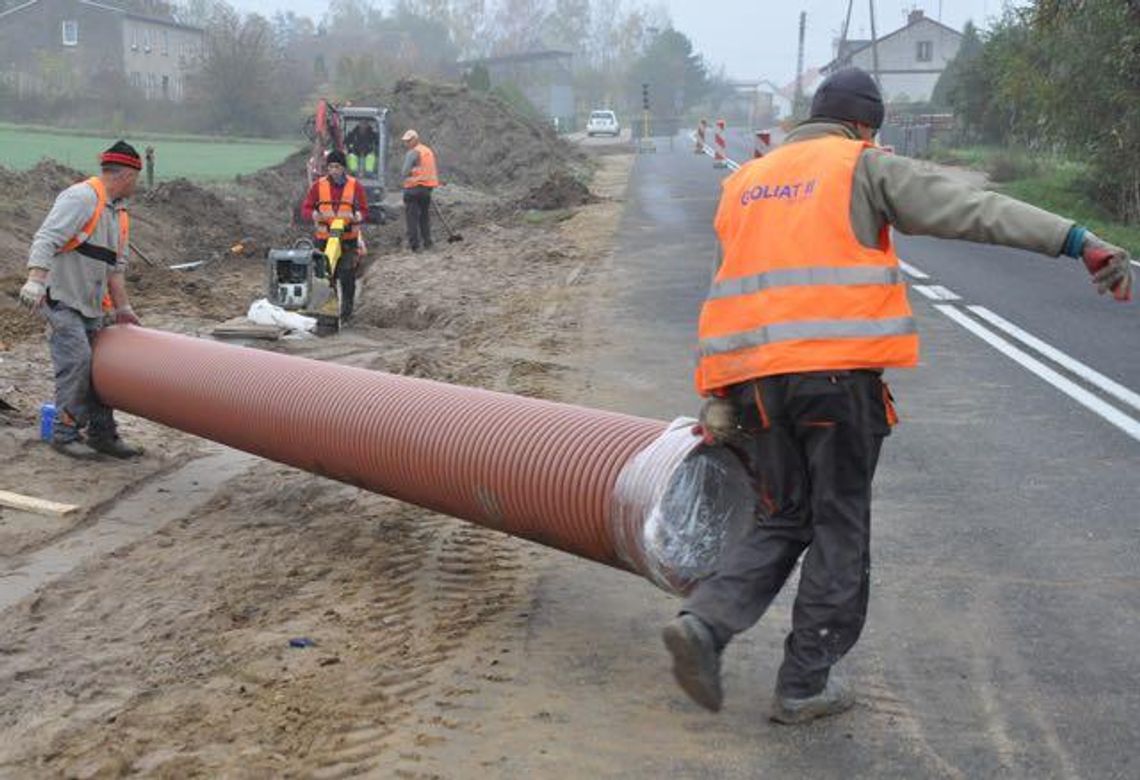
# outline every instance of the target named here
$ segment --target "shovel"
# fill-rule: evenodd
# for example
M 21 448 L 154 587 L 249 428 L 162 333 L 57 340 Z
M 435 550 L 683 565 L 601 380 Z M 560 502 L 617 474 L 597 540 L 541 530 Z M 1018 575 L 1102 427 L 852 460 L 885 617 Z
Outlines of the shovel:
M 437 202 L 433 198 L 432 205 L 437 217 L 444 228 L 448 235 L 447 241 L 450 243 L 460 242 L 464 239 L 460 234 L 453 232 L 443 215 L 443 214 Z

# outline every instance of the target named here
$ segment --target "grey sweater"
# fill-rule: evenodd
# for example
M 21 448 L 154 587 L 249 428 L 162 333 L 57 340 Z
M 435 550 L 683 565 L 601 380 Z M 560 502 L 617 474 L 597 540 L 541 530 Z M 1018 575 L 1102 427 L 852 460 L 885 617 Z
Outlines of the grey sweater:
M 49 213 L 33 238 L 27 267 L 43 269 L 49 272 L 48 289 L 51 299 L 93 318 L 102 316 L 101 304 L 110 274 L 126 272 L 128 257 L 128 247 L 119 248 L 117 210 L 125 208 L 125 200 L 108 201 L 103 215 L 89 239 L 90 243 L 111 249 L 119 255 L 114 266 L 72 251 L 57 254 L 58 250 L 80 231 L 93 214 L 98 202 L 97 196 L 91 185 L 81 182 L 69 187 L 58 195 Z
M 406 152 L 401 172 L 401 176 L 404 180 L 409 176 L 414 167 L 418 166 L 420 155 L 418 149 L 414 148 Z

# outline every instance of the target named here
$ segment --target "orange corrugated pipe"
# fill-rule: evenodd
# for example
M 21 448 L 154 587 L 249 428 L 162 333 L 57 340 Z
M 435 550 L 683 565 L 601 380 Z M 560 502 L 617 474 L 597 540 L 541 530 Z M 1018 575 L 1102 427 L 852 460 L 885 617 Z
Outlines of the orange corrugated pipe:
M 704 448 L 684 418 L 672 424 L 627 415 L 356 368 L 130 326 L 102 330 L 94 347 L 93 380 L 97 394 L 110 406 L 250 453 L 643 575 L 665 589 L 681 592 L 710 568 L 734 512 L 751 515 L 738 464 L 722 450 Z

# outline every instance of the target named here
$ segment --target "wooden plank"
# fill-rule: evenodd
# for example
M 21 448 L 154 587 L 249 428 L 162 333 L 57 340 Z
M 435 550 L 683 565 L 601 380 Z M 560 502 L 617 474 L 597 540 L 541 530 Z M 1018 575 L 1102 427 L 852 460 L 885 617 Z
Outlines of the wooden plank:
M 0 505 L 37 514 L 53 516 L 65 516 L 78 510 L 80 506 L 55 502 L 23 495 L 8 491 L 0 490 Z
M 211 335 L 222 338 L 255 338 L 273 340 L 277 340 L 285 333 L 285 329 L 275 325 L 266 325 L 254 323 L 243 317 L 236 317 L 216 325 L 211 331 Z

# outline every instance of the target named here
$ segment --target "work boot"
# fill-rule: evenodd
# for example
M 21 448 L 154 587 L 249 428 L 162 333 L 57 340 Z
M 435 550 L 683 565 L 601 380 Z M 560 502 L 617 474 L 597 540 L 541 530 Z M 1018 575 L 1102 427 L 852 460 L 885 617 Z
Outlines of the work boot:
M 674 660 L 673 673 L 678 684 L 693 701 L 711 711 L 716 712 L 721 709 L 723 698 L 720 675 L 720 655 L 711 631 L 698 617 L 685 613 L 667 623 L 662 633 L 664 643 Z
M 82 460 L 96 460 L 100 458 L 99 452 L 95 450 L 86 443 L 80 439 L 73 439 L 64 441 L 54 440 L 50 443 L 53 450 L 72 458 Z
M 769 719 L 775 722 L 790 725 L 807 723 L 815 719 L 842 713 L 851 708 L 855 703 L 855 697 L 851 688 L 831 675 L 823 692 L 812 696 L 800 698 L 783 696 L 777 693 L 773 701 Z
M 111 437 L 90 438 L 88 442 L 90 449 L 120 459 L 127 459 L 140 456 L 144 453 L 143 448 L 130 445 L 117 436 Z

